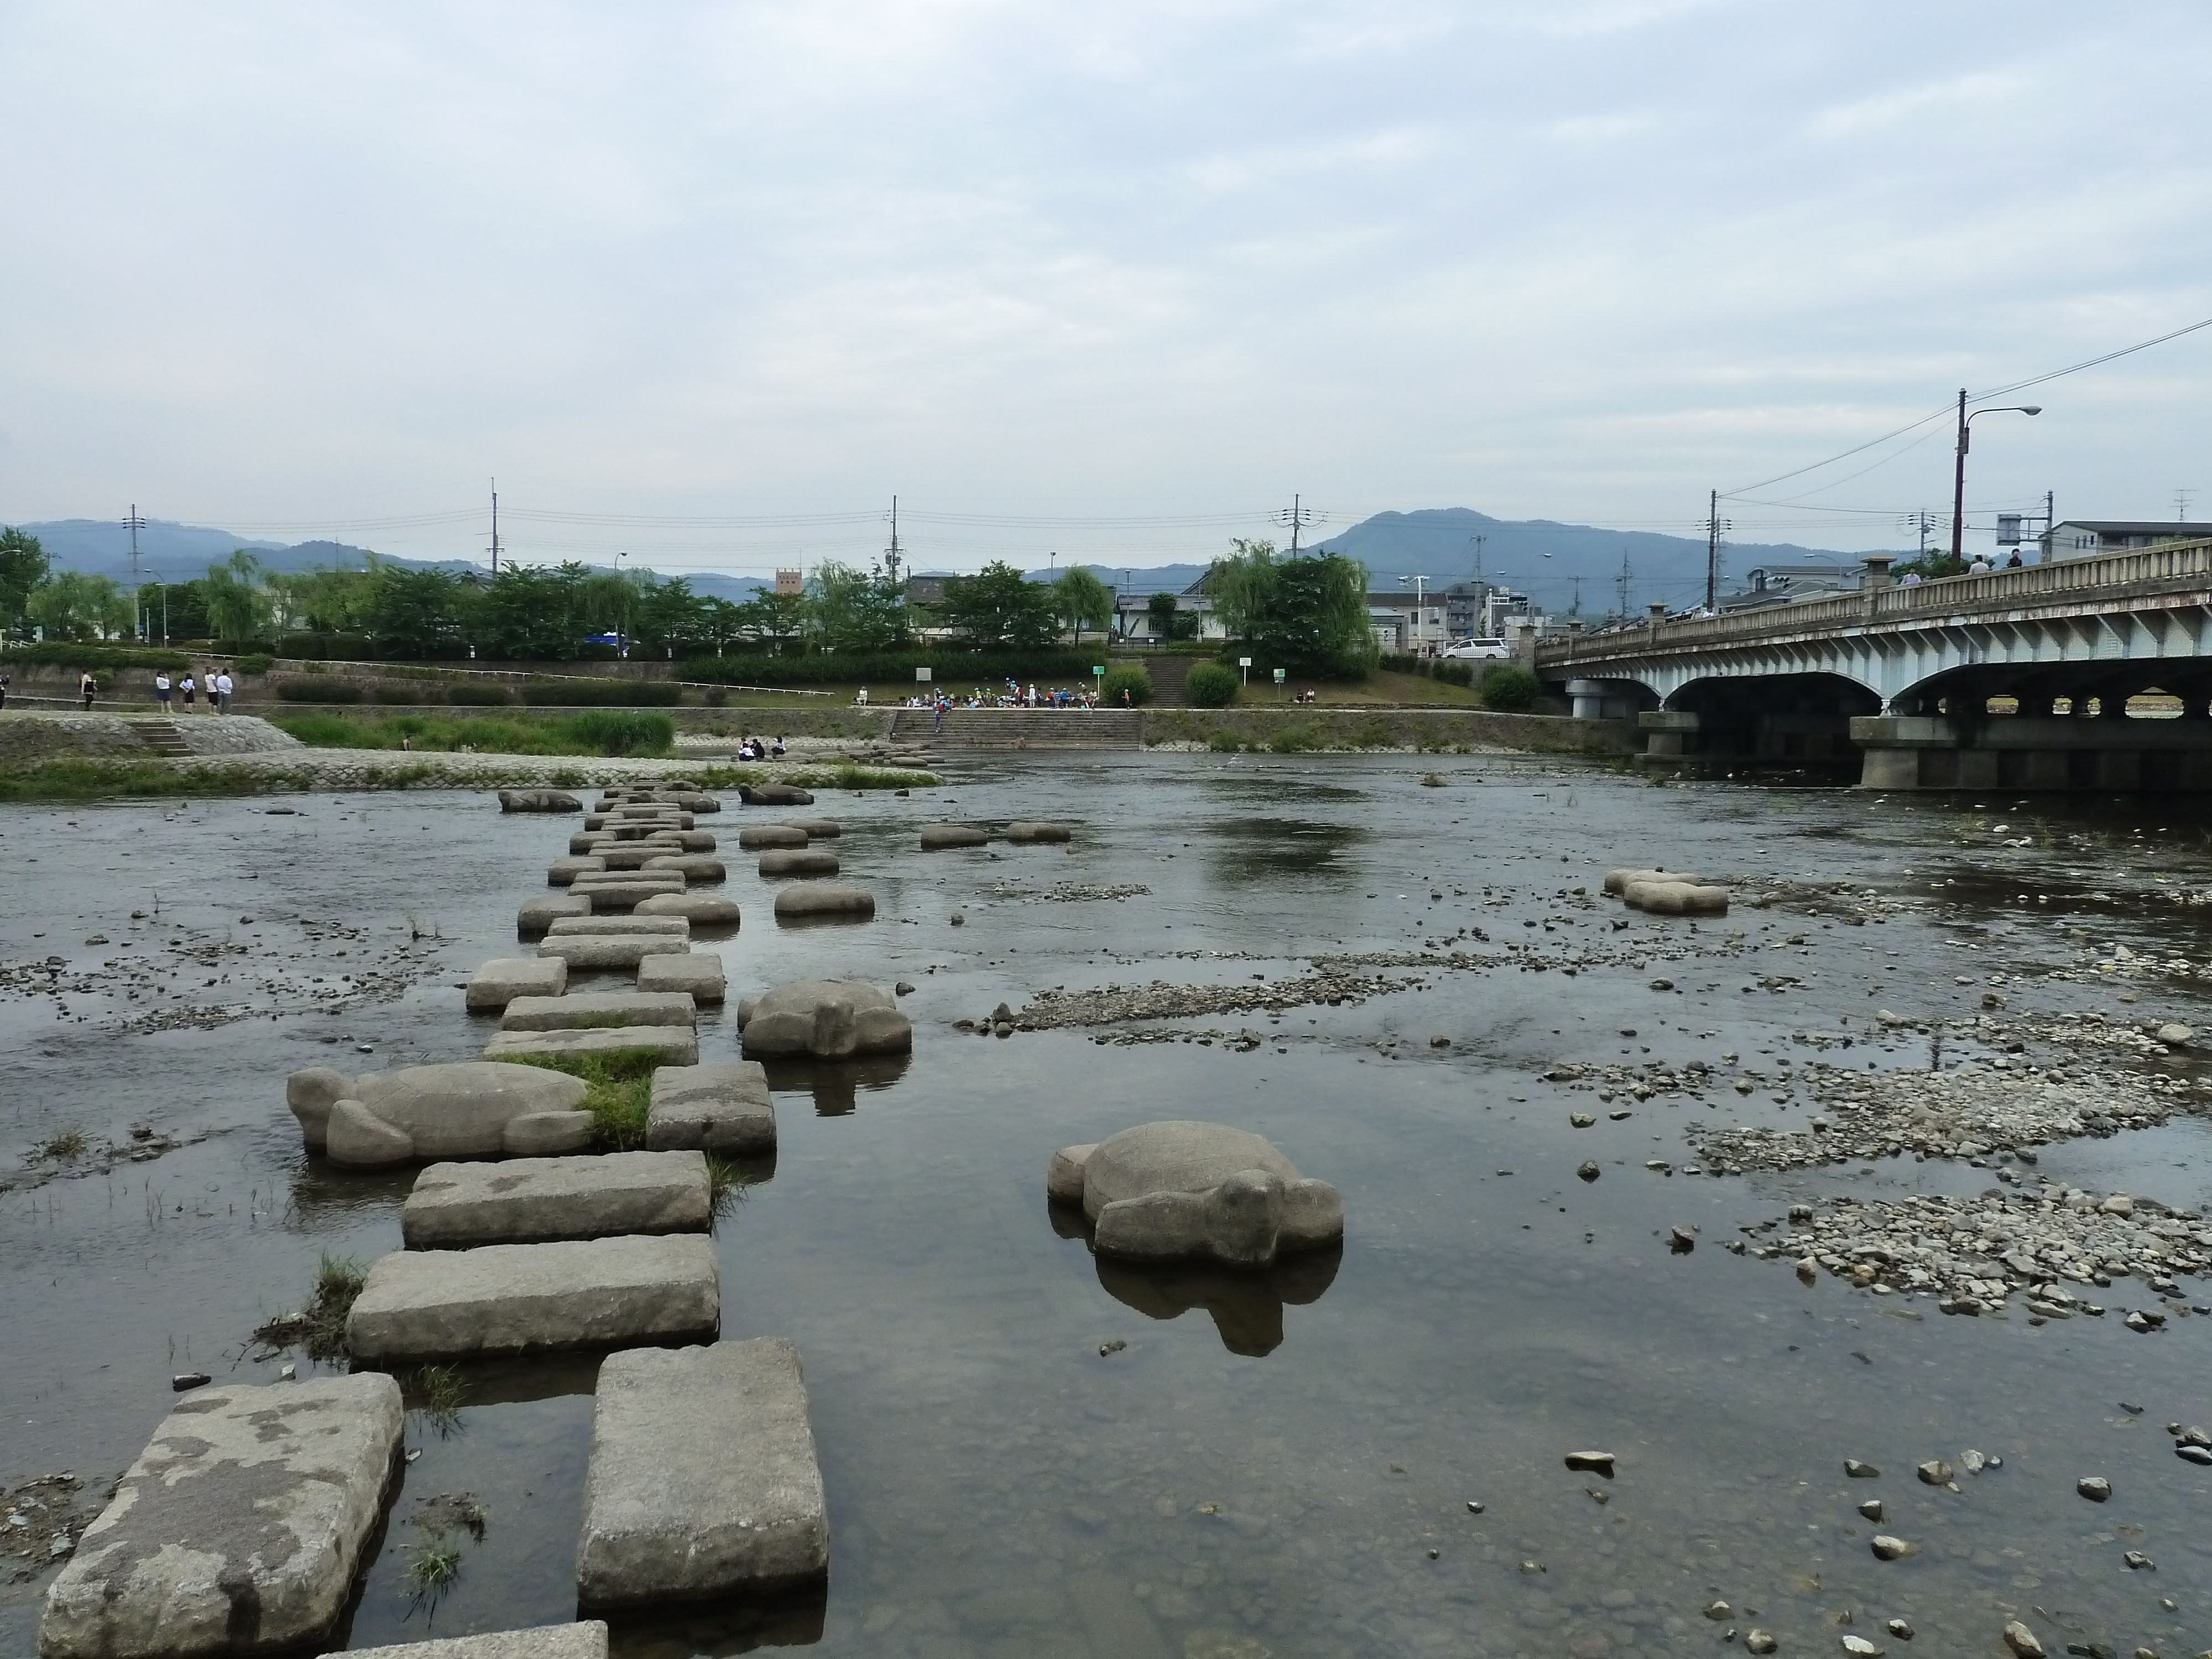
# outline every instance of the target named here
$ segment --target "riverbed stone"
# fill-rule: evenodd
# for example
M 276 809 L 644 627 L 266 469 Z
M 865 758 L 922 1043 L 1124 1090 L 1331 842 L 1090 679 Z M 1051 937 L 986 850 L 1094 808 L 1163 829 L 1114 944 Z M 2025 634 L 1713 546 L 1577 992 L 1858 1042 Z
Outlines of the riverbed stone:
M 640 901 L 633 914 L 638 916 L 680 916 L 696 927 L 738 927 L 741 923 L 741 908 L 735 900 L 718 895 L 685 892 L 661 894 Z
M 367 1374 L 272 1385 L 220 1387 L 197 1391 L 171 1411 L 48 1590 L 39 1642 L 43 1659 L 174 1659 L 261 1651 L 319 1641 L 339 1619 L 394 1483 L 405 1419 L 399 1387 L 390 1376 Z
M 516 928 L 518 938 L 526 940 L 542 937 L 554 921 L 559 919 L 589 915 L 592 908 L 589 898 L 564 895 L 560 896 L 535 897 L 525 902 L 518 909 Z
M 1055 823 L 1030 821 L 1013 821 L 1007 825 L 1005 833 L 1007 842 L 1018 843 L 1057 843 L 1072 841 L 1073 830 L 1069 826 Z
M 750 850 L 801 848 L 807 846 L 811 836 L 807 830 L 792 823 L 766 823 L 747 826 L 739 831 L 738 844 L 741 849 Z
M 805 848 L 802 849 L 774 849 L 763 852 L 757 860 L 757 873 L 763 877 L 828 877 L 836 875 L 840 870 L 840 860 L 836 854 L 822 849 Z
M 647 1151 L 582 1156 L 511 1159 L 498 1163 L 440 1163 L 418 1174 L 401 1214 L 406 1248 L 416 1250 L 705 1231 L 711 1221 L 711 1185 L 703 1153 L 695 1151 Z
M 652 1080 L 647 1144 L 651 1149 L 692 1149 L 723 1156 L 763 1156 L 776 1149 L 776 1121 L 765 1070 L 758 1062 L 741 1060 L 657 1068 Z
M 582 804 L 577 798 L 564 792 L 549 789 L 502 790 L 496 793 L 503 813 L 575 813 L 582 811 Z
M 1051 1158 L 1046 1176 L 1048 1198 L 1080 1205 L 1095 1226 L 1094 1246 L 1102 1254 L 1159 1261 L 1206 1256 L 1237 1266 L 1265 1267 L 1280 1252 L 1320 1248 L 1342 1238 L 1342 1200 L 1334 1187 L 1302 1176 L 1289 1159 L 1261 1136 L 1217 1123 L 1171 1121 L 1139 1125 L 1099 1143 L 1065 1147 Z
M 674 1234 L 483 1246 L 462 1250 L 400 1251 L 374 1263 L 347 1321 L 348 1346 L 356 1363 L 377 1365 L 557 1349 L 604 1347 L 714 1335 L 719 1322 L 719 1277 L 712 1242 L 703 1234 Z
M 808 805 L 814 804 L 814 797 L 809 791 L 793 785 L 773 782 L 752 785 L 739 785 L 738 793 L 742 803 L 748 805 Z
M 1699 878 L 1694 874 L 1687 872 L 1669 872 L 1659 869 L 1620 868 L 1608 871 L 1603 878 L 1602 890 L 1608 896 L 1622 896 L 1630 884 L 1639 881 L 1671 882 L 1697 884 Z
M 829 1526 L 799 1351 L 786 1339 L 759 1338 L 707 1346 L 636 1350 L 608 1357 L 599 1375 L 578 1568 L 579 1604 L 593 1608 L 709 1600 L 783 1589 L 821 1580 L 829 1567 Z
M 472 973 L 465 988 L 465 1005 L 471 1012 L 499 1011 L 519 997 L 558 998 L 565 988 L 568 965 L 562 958 L 541 957 L 496 958 L 479 965 Z
M 572 971 L 634 969 L 647 956 L 663 953 L 682 954 L 691 949 L 687 936 L 662 933 L 625 933 L 605 934 L 566 933 L 549 934 L 538 946 L 539 956 L 564 957 Z
M 580 1079 L 535 1066 L 472 1061 L 415 1066 L 350 1077 L 324 1066 L 294 1072 L 287 1079 L 287 1104 L 301 1124 L 306 1145 L 338 1162 L 368 1166 L 419 1159 L 494 1158 L 522 1149 L 512 1144 L 509 1130 L 519 1121 L 536 1117 L 581 1118 L 588 1133 L 589 1115 L 579 1111 L 586 1088 Z M 337 1146 L 331 1145 L 332 1121 L 342 1104 L 349 1107 Z
M 696 1063 L 699 1046 L 696 1032 L 690 1025 L 639 1024 L 615 1027 L 535 1030 L 502 1030 L 493 1035 L 483 1052 L 487 1061 L 526 1055 L 577 1060 L 593 1055 L 650 1051 L 665 1064 L 689 1065 Z
M 1642 880 L 1630 883 L 1623 891 L 1624 901 L 1631 907 L 1659 915 L 1727 915 L 1729 892 L 1723 887 L 1696 884 L 1679 880 Z
M 553 885 L 569 885 L 579 874 L 605 872 L 607 867 L 603 859 L 596 854 L 569 854 L 556 859 L 548 866 L 548 883 Z
M 585 1620 L 577 1623 L 440 1639 L 349 1651 L 346 1659 L 608 1659 L 608 1626 L 601 1620 Z
M 829 880 L 797 881 L 776 892 L 774 912 L 780 921 L 832 920 L 865 921 L 874 917 L 876 905 L 872 893 L 849 883 Z
M 708 854 L 663 853 L 647 860 L 643 868 L 647 873 L 673 872 L 683 874 L 689 884 L 719 882 L 726 878 L 726 872 L 721 860 Z
M 694 1000 L 686 993 L 654 990 L 649 991 L 583 993 L 571 995 L 517 998 L 508 1004 L 501 1020 L 501 1030 L 513 1031 L 546 1031 L 599 1027 L 647 1025 L 691 1026 L 697 1017 Z
M 922 850 L 935 850 L 980 847 L 987 844 L 990 838 L 988 831 L 977 826 L 956 823 L 940 823 L 924 826 L 920 832 L 920 846 Z
M 582 915 L 558 918 L 548 927 L 549 937 L 600 936 L 666 936 L 688 939 L 690 922 L 684 917 L 633 914 L 623 915 Z
M 860 1054 L 904 1052 L 912 1047 L 912 1026 L 890 994 L 862 981 L 840 979 L 813 979 L 789 982 L 739 1002 L 738 1020 L 746 1055 L 795 1056 L 835 1059 Z
M 725 1000 L 726 982 L 722 958 L 717 952 L 694 951 L 684 955 L 656 954 L 641 958 L 638 968 L 637 983 L 639 993 L 684 994 L 696 1004 L 720 1004 Z

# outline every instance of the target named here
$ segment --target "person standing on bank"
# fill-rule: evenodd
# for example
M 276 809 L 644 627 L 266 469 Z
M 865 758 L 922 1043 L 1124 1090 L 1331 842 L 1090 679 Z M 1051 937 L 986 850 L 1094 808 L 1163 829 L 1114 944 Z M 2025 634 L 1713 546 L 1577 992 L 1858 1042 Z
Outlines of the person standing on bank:
M 172 684 L 166 670 L 155 672 L 153 684 L 159 713 L 164 716 L 171 713 Z
M 9 678 L 6 673 L 0 673 L 0 709 L 4 709 L 8 690 L 10 684 Z
M 98 687 L 96 679 L 90 671 L 86 671 L 81 677 L 79 690 L 84 713 L 91 711 Z
M 195 711 L 197 684 L 194 678 L 189 670 L 179 679 L 178 685 L 182 693 L 185 708 L 188 713 Z
M 229 714 L 234 683 L 228 671 L 220 671 L 216 678 L 216 687 L 218 701 L 218 712 L 226 714 Z

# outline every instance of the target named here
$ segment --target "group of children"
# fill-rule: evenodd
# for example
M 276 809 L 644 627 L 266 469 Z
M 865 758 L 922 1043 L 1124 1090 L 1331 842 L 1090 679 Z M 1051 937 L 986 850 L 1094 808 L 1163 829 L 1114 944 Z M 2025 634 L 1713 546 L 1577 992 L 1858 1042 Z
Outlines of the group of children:
M 229 713 L 234 685 L 228 672 L 210 669 L 197 679 L 189 670 L 173 684 L 167 672 L 156 672 L 153 683 L 156 702 L 163 714 L 171 710 L 173 691 L 181 692 L 184 707 L 189 711 L 196 708 L 198 692 L 204 688 L 209 711 L 218 714 Z M 88 672 L 83 678 L 80 688 L 87 710 L 90 709 L 96 684 Z
M 771 743 L 766 738 L 756 736 L 743 738 L 738 754 L 738 758 L 745 761 L 757 761 L 783 758 L 787 752 L 785 740 L 781 735 Z

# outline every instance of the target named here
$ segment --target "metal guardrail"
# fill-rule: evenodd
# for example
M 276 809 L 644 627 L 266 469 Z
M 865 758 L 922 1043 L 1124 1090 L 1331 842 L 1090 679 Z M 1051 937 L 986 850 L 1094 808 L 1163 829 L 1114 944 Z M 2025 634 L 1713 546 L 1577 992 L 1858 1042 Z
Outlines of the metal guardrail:
M 1663 618 L 1538 647 L 1538 662 L 1547 666 L 1638 653 L 1662 645 L 1681 648 L 1966 613 L 2111 592 L 2149 591 L 2162 586 L 2212 587 L 2212 538 L 2176 542 L 2128 552 L 1938 579 L 1917 584 L 1871 587 L 1717 617 Z

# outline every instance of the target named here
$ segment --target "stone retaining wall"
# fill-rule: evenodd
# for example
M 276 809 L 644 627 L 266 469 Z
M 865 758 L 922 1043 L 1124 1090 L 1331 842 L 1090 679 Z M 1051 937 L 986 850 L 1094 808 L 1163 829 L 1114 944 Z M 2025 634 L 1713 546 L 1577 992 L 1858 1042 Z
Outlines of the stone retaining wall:
M 1601 757 L 1626 756 L 1636 751 L 1636 733 L 1632 723 L 1477 710 L 1431 710 L 1408 708 L 1336 709 L 1293 707 L 1218 709 L 1147 708 L 1144 713 L 1145 743 L 1149 746 L 1176 742 L 1206 744 L 1224 733 L 1247 746 L 1291 749 L 1431 749 L 1481 748 Z
M 125 717 L 112 714 L 0 709 L 0 766 L 67 758 L 131 761 L 149 758 L 156 752 Z M 220 716 L 204 714 L 188 719 L 179 714 L 173 721 L 183 743 L 197 756 L 217 757 L 304 750 L 295 738 L 259 719 L 242 715 Z

